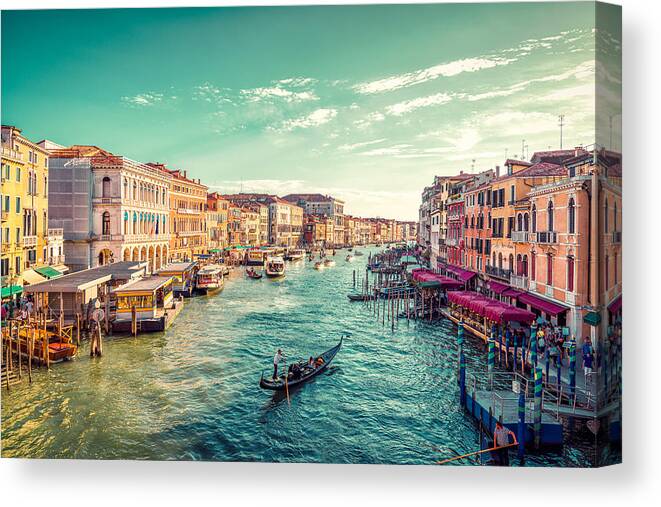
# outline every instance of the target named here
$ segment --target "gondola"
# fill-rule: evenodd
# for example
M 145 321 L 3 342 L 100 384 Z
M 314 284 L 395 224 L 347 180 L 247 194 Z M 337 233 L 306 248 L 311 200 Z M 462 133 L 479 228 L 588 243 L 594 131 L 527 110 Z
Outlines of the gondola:
M 246 274 L 249 278 L 254 279 L 261 279 L 263 275 L 253 270 L 246 270 Z
M 350 301 L 366 301 L 375 299 L 374 295 L 358 294 L 348 294 L 347 296 Z
M 314 356 L 315 360 L 319 357 L 323 358 L 323 363 L 312 370 L 305 366 L 301 369 L 302 373 L 298 379 L 285 381 L 286 371 L 275 380 L 270 377 L 265 378 L 263 371 L 259 384 L 262 389 L 277 391 L 283 391 L 285 388 L 290 389 L 307 381 L 325 371 L 334 358 L 337 353 L 340 349 L 342 345 L 344 336 L 342 336 L 339 343 L 330 349 L 318 356 Z M 304 364 L 308 363 L 305 360 Z

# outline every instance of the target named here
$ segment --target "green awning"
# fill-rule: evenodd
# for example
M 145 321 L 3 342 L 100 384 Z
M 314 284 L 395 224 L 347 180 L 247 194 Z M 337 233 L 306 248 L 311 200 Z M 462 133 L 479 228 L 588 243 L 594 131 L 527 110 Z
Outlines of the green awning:
M 209 250 L 209 253 L 221 253 L 222 251 L 222 250 L 218 248 L 214 248 Z
M 23 289 L 22 290 L 22 286 L 14 285 L 9 285 L 11 286 L 6 286 L 1 288 L 1 297 L 4 298 L 9 297 L 16 294 L 21 294 Z
M 415 263 L 417 264 L 409 264 L 406 268 L 407 273 L 411 273 L 413 270 L 418 269 L 422 269 L 423 267 L 419 264 Z
M 418 262 L 416 257 L 415 256 L 405 255 L 406 256 L 402 256 L 400 260 L 400 263 L 404 264 L 405 263 L 413 264 Z
M 596 327 L 601 321 L 601 316 L 598 312 L 590 311 L 584 316 L 583 321 L 588 324 Z
M 62 276 L 61 272 L 49 266 L 44 266 L 42 267 L 38 267 L 34 268 L 35 271 L 43 276 L 50 279 L 55 278 L 57 278 Z

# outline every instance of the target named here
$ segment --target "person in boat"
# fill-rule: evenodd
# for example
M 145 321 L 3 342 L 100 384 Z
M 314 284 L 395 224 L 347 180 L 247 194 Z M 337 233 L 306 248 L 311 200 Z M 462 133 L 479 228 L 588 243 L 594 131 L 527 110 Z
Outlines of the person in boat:
M 510 430 L 502 425 L 501 421 L 496 421 L 496 425 L 493 438 L 495 450 L 494 452 L 496 460 L 498 466 L 509 466 L 509 445 L 517 443 L 516 435 Z M 512 440 L 510 443 L 510 436 Z
M 278 368 L 279 364 L 285 360 L 285 356 L 282 351 L 281 349 L 278 349 L 274 357 L 273 362 L 274 370 L 273 375 L 273 379 L 277 379 L 278 375 Z
M 325 361 L 324 361 L 323 357 L 319 356 L 315 361 L 316 367 L 322 366 L 323 365 Z
M 289 367 L 288 379 L 291 380 L 297 380 L 300 378 L 301 374 L 301 369 L 299 363 L 295 363 Z
M 315 363 L 314 359 L 311 355 L 307 364 L 307 367 L 310 369 L 314 370 L 316 366 Z

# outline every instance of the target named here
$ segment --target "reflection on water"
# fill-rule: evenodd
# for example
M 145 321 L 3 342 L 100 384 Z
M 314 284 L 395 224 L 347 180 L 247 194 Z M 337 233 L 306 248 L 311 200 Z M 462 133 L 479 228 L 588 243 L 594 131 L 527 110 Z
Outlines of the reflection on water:
M 103 358 L 90 359 L 85 346 L 76 360 L 36 372 L 32 385 L 25 381 L 2 398 L 3 457 L 179 459 L 196 460 L 421 464 L 478 448 L 478 435 L 474 424 L 459 408 L 454 366 L 454 329 L 447 323 L 410 323 L 402 320 L 395 333 L 375 321 L 362 303 L 350 303 L 345 295 L 351 288 L 353 268 L 363 274 L 367 255 L 350 264 L 338 253 L 336 267 L 317 272 L 307 260 L 288 265 L 285 280 L 249 280 L 238 270 L 231 275 L 222 294 L 188 300 L 184 310 L 167 333 L 105 339 Z M 258 389 L 261 370 L 270 370 L 273 352 L 281 346 L 291 358 L 305 358 L 328 349 L 338 341 L 342 331 L 351 333 L 329 370 L 312 381 L 290 392 L 291 406 L 283 395 Z M 529 457 L 527 465 L 587 465 L 588 457 L 581 449 L 567 446 L 561 453 Z M 468 368 L 476 369 L 487 363 L 481 344 L 468 340 Z

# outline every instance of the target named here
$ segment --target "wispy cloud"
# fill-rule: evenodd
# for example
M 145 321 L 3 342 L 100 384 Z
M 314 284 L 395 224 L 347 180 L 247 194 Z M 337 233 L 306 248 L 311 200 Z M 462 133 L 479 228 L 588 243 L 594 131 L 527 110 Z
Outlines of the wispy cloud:
M 302 129 L 319 126 L 329 122 L 337 115 L 337 110 L 330 108 L 320 108 L 307 115 L 298 118 L 287 120 L 281 124 L 282 125 L 274 130 L 289 131 L 297 129 Z
M 160 103 L 164 101 L 164 94 L 155 92 L 144 92 L 146 93 L 141 93 L 131 96 L 122 96 L 121 101 L 128 105 L 132 107 L 148 107 L 153 106 Z
M 256 102 L 264 100 L 279 99 L 289 103 L 296 102 L 310 101 L 319 100 L 319 98 L 313 91 L 294 91 L 278 86 L 273 86 L 269 87 L 262 87 L 250 89 L 243 89 L 239 93 L 249 101 Z
M 361 142 L 350 144 L 344 144 L 339 146 L 338 149 L 341 151 L 352 151 L 359 148 L 376 144 L 379 144 L 387 140 L 384 138 L 369 141 Z
M 442 92 L 435 94 L 417 98 L 400 102 L 387 107 L 386 112 L 391 115 L 398 116 L 408 113 L 423 107 L 427 107 L 437 105 L 441 105 L 451 101 L 452 97 L 448 94 Z

